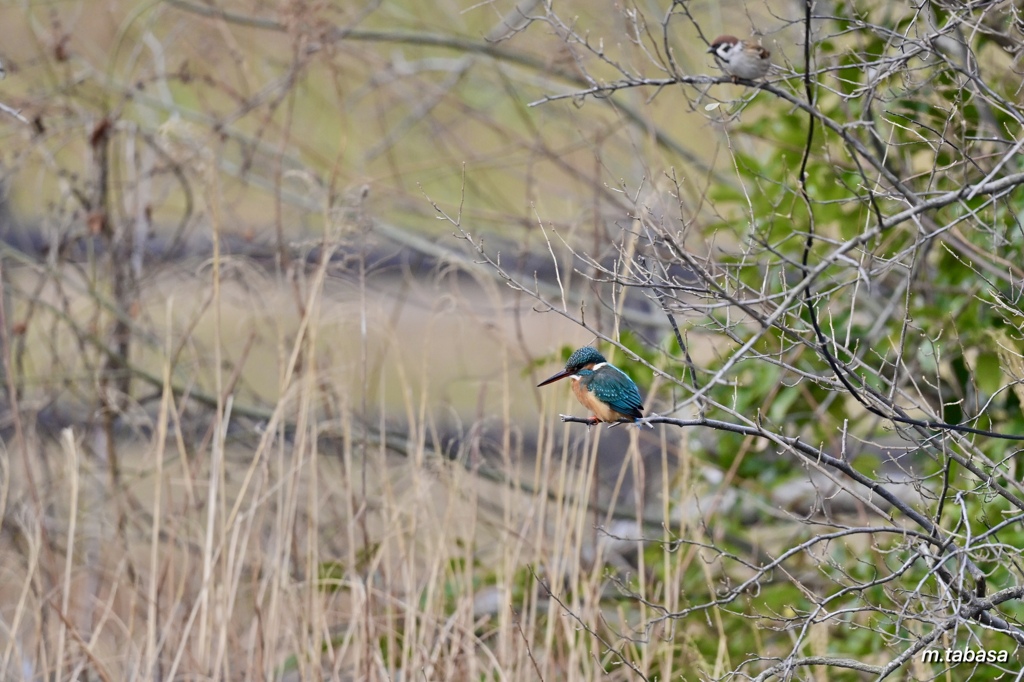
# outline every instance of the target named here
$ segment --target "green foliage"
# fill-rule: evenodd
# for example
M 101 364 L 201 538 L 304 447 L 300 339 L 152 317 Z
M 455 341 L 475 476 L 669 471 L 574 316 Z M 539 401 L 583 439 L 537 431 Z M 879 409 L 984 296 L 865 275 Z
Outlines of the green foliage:
M 656 348 L 652 348 L 637 335 L 629 330 L 621 330 L 619 339 L 620 343 L 638 356 L 643 362 L 636 361 L 620 352 L 615 355 L 615 364 L 628 374 L 642 389 L 651 385 L 654 375 L 649 366 L 659 366 L 662 361 L 660 354 Z
M 1019 77 L 1009 86 L 984 57 L 1003 64 L 1005 44 L 980 37 L 969 45 L 982 54 L 981 83 L 965 87 L 968 72 L 951 46 L 936 46 L 932 52 L 898 39 L 918 29 L 918 17 L 891 7 L 840 1 L 834 8 L 845 30 L 815 43 L 815 135 L 807 147 L 807 112 L 756 95 L 729 109 L 729 147 L 738 182 L 712 184 L 706 193 L 715 216 L 702 227 L 713 248 L 714 284 L 727 293 L 707 309 L 706 327 L 727 331 L 705 376 L 722 372 L 705 413 L 724 422 L 746 421 L 777 435 L 795 436 L 837 458 L 852 443 L 879 443 L 850 461 L 855 471 L 885 490 L 899 490 L 894 481 L 909 475 L 922 495 L 912 508 L 941 525 L 944 579 L 935 556 L 922 552 L 923 540 L 882 533 L 829 542 L 790 559 L 786 569 L 759 583 L 757 594 L 718 610 L 731 652 L 771 650 L 772 636 L 751 639 L 744 617 L 758 618 L 782 632 L 798 632 L 811 615 L 829 622 L 826 648 L 830 654 L 885 663 L 954 614 L 957 606 L 979 588 L 966 562 L 985 575 L 987 593 L 1021 584 L 1024 531 L 1019 520 L 988 532 L 1023 513 L 1019 503 L 995 488 L 1002 485 L 1020 497 L 1020 442 L 905 423 L 909 420 L 934 421 L 1024 435 L 1024 317 L 1020 293 L 1024 246 L 1024 192 L 966 192 L 965 186 L 1021 172 L 1024 161 L 1004 132 L 1019 129 Z M 781 482 L 809 476 L 772 448 L 752 453 L 746 435 L 717 431 L 705 456 L 721 470 L 736 471 L 730 484 L 767 494 Z M 966 620 L 940 644 L 958 649 L 1014 649 L 1007 635 Z M 999 677 L 1000 668 L 962 663 L 949 670 L 981 680 Z M 683 586 L 691 605 L 711 598 L 701 577 L 687 578 Z M 894 512 L 895 522 L 871 510 L 856 522 L 915 526 Z M 804 292 L 789 298 L 804 279 L 804 259 L 810 268 L 827 265 Z M 1018 623 L 1024 608 L 1016 599 L 999 607 L 1001 616 Z M 660 577 L 678 558 L 644 553 Z M 893 217 L 937 196 L 942 202 L 894 224 Z M 669 374 L 687 377 L 678 349 L 670 345 Z M 948 8 L 935 6 L 935 26 L 961 20 Z M 715 656 L 717 642 L 711 637 L 695 642 L 704 657 Z M 885 453 L 897 438 L 908 453 L 896 462 Z M 803 96 L 802 82 L 790 81 L 776 87 Z M 860 679 L 856 674 L 829 669 L 828 679 Z M 730 354 L 747 342 L 751 350 L 743 357 Z M 864 407 L 905 420 L 878 418 Z M 847 383 L 839 383 L 833 357 Z M 879 503 L 876 494 L 859 499 Z M 743 547 L 727 547 L 744 557 Z M 806 151 L 806 173 L 799 172 Z
M 328 592 L 334 592 L 341 589 L 346 574 L 345 563 L 338 561 L 327 561 L 319 563 L 317 577 L 319 589 Z

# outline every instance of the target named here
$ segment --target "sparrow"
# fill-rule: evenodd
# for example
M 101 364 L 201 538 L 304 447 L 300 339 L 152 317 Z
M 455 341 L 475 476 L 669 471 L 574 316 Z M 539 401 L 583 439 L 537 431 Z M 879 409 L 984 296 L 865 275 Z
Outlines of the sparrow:
M 764 76 L 768 71 L 771 65 L 770 58 L 770 52 L 755 41 L 742 41 L 734 36 L 728 35 L 722 35 L 715 39 L 707 52 L 712 54 L 721 69 L 732 77 L 734 83 L 740 79 L 755 80 Z

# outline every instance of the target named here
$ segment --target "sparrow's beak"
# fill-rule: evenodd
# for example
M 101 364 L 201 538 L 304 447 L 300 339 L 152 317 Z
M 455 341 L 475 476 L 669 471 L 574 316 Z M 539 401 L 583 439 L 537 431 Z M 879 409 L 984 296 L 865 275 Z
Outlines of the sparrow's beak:
M 541 387 L 549 384 L 572 375 L 572 372 L 563 369 L 563 370 L 553 375 L 539 384 L 538 383 L 537 387 Z
M 715 52 L 715 48 L 716 47 L 712 46 L 705 52 L 708 53 L 713 53 Z

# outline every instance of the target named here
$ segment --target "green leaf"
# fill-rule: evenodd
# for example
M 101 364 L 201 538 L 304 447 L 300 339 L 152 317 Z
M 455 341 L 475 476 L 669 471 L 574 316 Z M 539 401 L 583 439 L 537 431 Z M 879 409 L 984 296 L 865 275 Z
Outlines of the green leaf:
M 998 355 L 993 352 L 981 352 L 974 363 L 974 381 L 978 388 L 987 396 L 992 396 L 1003 386 L 1003 374 Z

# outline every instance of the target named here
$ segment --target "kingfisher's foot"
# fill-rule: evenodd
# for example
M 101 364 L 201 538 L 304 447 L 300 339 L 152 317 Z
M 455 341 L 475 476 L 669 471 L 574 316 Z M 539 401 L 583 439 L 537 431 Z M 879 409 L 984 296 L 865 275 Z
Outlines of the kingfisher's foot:
M 639 430 L 642 426 L 646 426 L 649 428 L 654 429 L 654 425 L 648 421 L 652 418 L 660 416 L 653 413 L 645 417 L 635 420 L 634 423 Z

